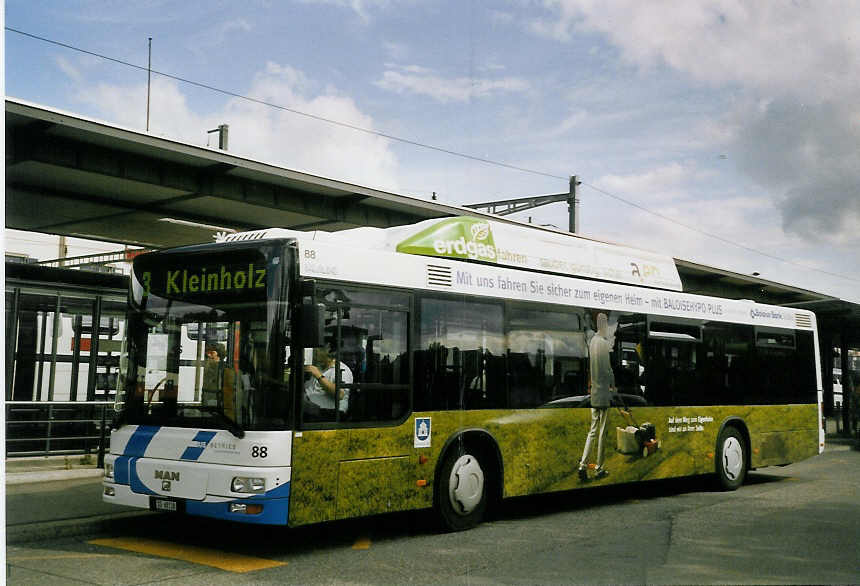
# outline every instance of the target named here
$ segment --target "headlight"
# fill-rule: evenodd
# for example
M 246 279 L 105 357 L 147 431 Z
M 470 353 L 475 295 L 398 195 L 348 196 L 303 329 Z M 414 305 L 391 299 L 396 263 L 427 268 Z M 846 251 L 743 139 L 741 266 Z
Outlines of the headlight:
M 107 463 L 107 461 L 104 465 L 104 477 L 109 479 L 113 479 L 114 477 L 114 467 L 113 463 Z
M 265 492 L 265 478 L 234 477 L 231 483 L 231 491 L 239 493 L 261 493 Z

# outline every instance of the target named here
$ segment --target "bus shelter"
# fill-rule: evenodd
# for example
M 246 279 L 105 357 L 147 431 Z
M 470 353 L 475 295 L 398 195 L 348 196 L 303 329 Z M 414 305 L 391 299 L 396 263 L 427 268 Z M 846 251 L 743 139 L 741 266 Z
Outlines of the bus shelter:
M 127 295 L 127 276 L 7 263 L 5 284 L 6 314 L 5 324 L 7 455 L 39 455 L 95 452 L 102 437 L 102 431 L 111 418 L 110 412 L 116 388 Z

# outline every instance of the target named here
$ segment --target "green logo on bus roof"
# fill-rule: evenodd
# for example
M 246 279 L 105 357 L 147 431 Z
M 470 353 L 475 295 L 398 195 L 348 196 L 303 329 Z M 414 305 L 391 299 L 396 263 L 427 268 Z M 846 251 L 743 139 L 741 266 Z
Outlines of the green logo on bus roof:
M 396 246 L 396 250 L 403 253 L 468 259 L 490 262 L 497 262 L 497 253 L 489 223 L 485 220 L 472 217 L 457 217 L 443 220 L 402 241 Z

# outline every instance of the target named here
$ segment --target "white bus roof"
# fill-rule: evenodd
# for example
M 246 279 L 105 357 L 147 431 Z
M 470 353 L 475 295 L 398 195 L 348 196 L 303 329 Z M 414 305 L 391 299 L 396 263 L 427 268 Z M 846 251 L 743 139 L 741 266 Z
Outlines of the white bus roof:
M 303 232 L 281 229 L 274 229 L 225 235 L 219 241 L 236 241 L 285 237 L 308 239 L 358 248 L 461 260 L 473 260 L 501 266 L 678 291 L 683 289 L 673 257 L 596 241 L 574 235 L 540 230 L 469 216 L 451 218 L 426 220 L 415 224 L 388 228 L 363 227 L 335 232 Z
M 657 316 L 712 320 L 779 328 L 816 329 L 816 318 L 810 311 L 681 292 L 680 279 L 671 259 L 632 249 L 528 229 L 506 226 L 476 218 L 456 217 L 389 229 L 361 228 L 333 233 L 272 229 L 221 236 L 220 242 L 229 242 L 275 238 L 297 238 L 303 276 L 402 288 L 449 292 L 479 297 L 498 298 L 629 312 L 642 312 Z M 623 269 L 639 262 L 640 274 L 632 276 Z M 667 273 L 673 276 L 673 287 L 665 286 Z M 643 271 L 642 266 L 658 268 Z

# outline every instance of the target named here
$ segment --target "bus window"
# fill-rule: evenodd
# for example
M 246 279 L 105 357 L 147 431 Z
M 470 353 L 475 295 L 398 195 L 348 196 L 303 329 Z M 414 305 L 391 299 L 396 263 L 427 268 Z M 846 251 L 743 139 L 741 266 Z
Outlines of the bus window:
M 646 398 L 648 402 L 657 405 L 684 405 L 699 404 L 697 382 L 697 371 L 701 361 L 702 325 L 700 320 L 662 316 L 648 316 L 647 323 L 646 353 L 644 368 Z
M 348 414 L 351 421 L 380 421 L 401 419 L 409 407 L 408 386 L 408 357 L 407 350 L 408 314 L 403 311 L 393 311 L 385 309 L 353 306 L 341 321 L 340 329 L 344 350 L 354 367 L 354 386 L 352 387 Z
M 718 322 L 706 322 L 702 330 L 703 348 L 704 355 L 700 366 L 700 382 L 696 404 L 710 405 L 723 404 L 743 404 L 747 402 L 751 392 L 753 372 L 752 362 L 753 340 L 752 326 L 748 326 Z
M 306 368 L 305 395 L 304 412 L 306 421 L 349 422 L 400 421 L 409 410 L 408 318 L 409 296 L 398 292 L 382 292 L 352 288 L 322 290 L 318 297 L 326 306 L 326 346 L 315 349 L 305 360 Z M 316 378 L 317 374 L 324 375 L 323 380 Z
M 335 422 L 343 419 L 349 402 L 349 389 L 343 386 L 352 383 L 352 368 L 342 361 L 341 347 L 338 339 L 339 309 L 335 307 L 327 307 L 325 312 L 326 334 L 324 344 L 318 347 L 305 349 L 303 364 L 303 383 L 302 418 L 304 422 L 316 422 L 320 421 Z
M 509 384 L 509 408 L 535 407 L 565 397 L 587 395 L 586 367 L 587 349 L 582 324 L 582 310 L 573 308 L 567 311 L 549 311 L 512 307 L 509 313 L 507 341 Z
M 505 372 L 503 349 L 503 307 L 499 304 L 463 300 L 446 300 L 426 298 L 421 300 L 421 315 L 419 348 L 415 357 L 415 410 L 450 410 L 466 408 L 499 408 L 506 405 Z
M 645 360 L 644 355 L 646 344 L 646 316 L 639 314 L 619 315 L 616 331 L 616 341 L 612 359 L 615 370 L 615 376 L 617 391 L 622 394 L 643 396 L 646 394 L 646 381 L 645 372 L 648 366 Z
M 811 332 L 787 330 L 778 331 L 771 328 L 756 327 L 756 351 L 755 388 L 761 390 L 752 402 L 759 404 L 786 404 L 815 402 L 816 397 L 816 380 L 814 360 L 807 358 L 813 355 L 814 345 Z

